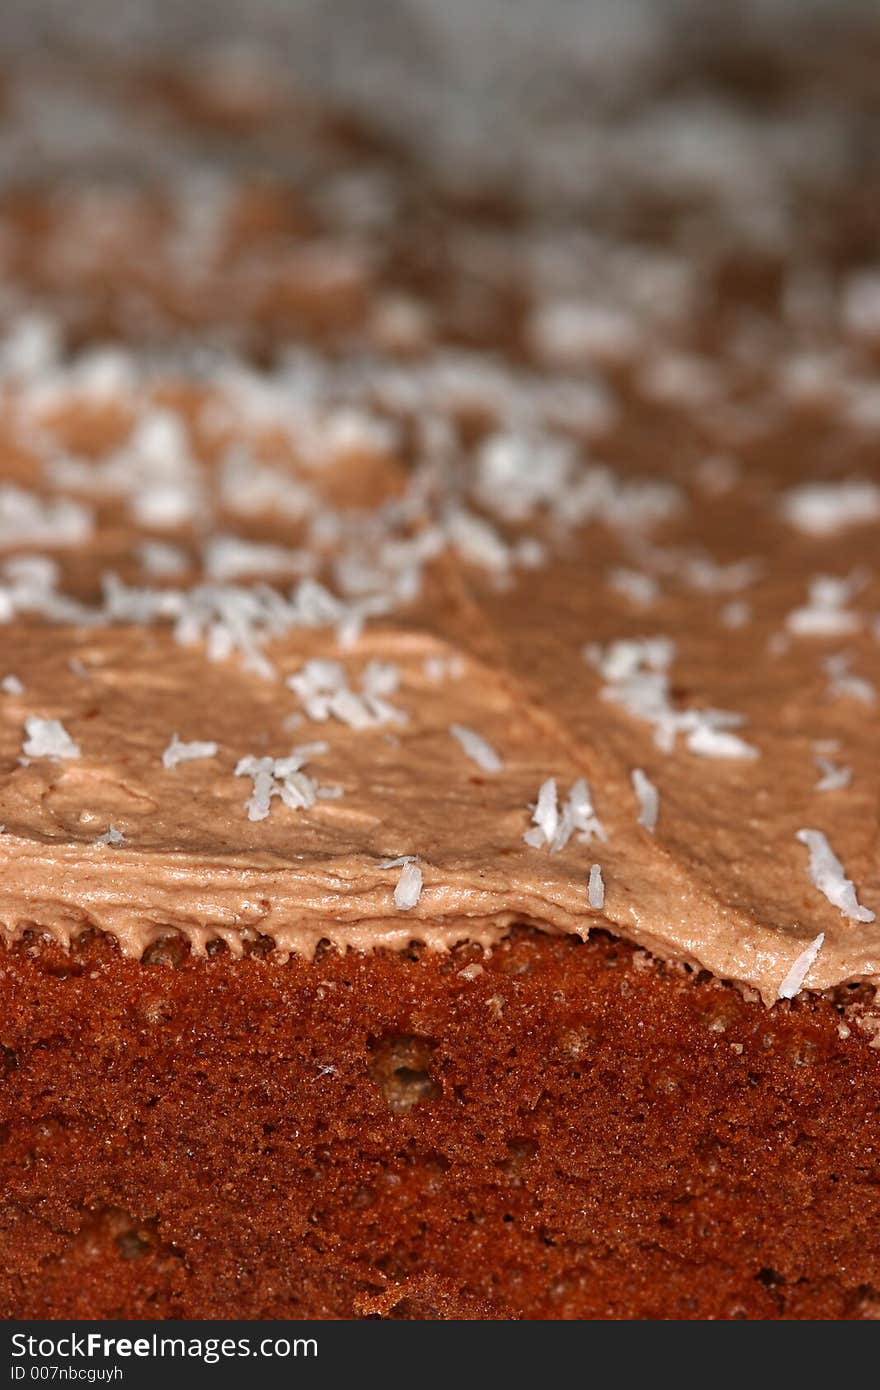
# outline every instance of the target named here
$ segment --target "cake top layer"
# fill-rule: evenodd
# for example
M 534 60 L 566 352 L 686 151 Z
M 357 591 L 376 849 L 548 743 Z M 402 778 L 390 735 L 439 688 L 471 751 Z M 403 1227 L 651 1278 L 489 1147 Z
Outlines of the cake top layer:
M 489 208 L 427 186 L 408 158 L 357 129 L 335 127 L 312 110 L 301 122 L 301 172 L 256 179 L 230 167 L 185 185 L 165 177 L 10 188 L 0 202 L 6 301 L 0 412 L 0 919 L 4 932 L 108 930 L 133 954 L 170 930 L 237 949 L 260 933 L 282 950 L 312 950 L 321 939 L 362 947 L 495 939 L 518 920 L 581 934 L 598 925 L 775 998 L 880 974 L 876 702 L 880 670 L 880 581 L 877 576 L 880 272 L 862 252 L 862 194 L 849 156 L 828 148 L 812 163 L 784 155 L 788 116 L 734 124 L 720 207 L 672 171 L 667 207 L 638 164 L 633 192 L 590 225 L 566 203 L 525 210 L 512 196 Z M 696 157 L 680 133 L 672 143 L 687 173 Z M 731 211 L 737 186 L 748 193 L 741 226 Z M 203 135 L 206 116 L 174 96 Z
M 13 933 L 32 923 L 61 933 L 96 924 L 136 951 L 172 926 L 203 940 L 261 930 L 284 949 L 309 949 L 321 938 L 360 944 L 486 938 L 519 919 L 582 933 L 601 921 L 650 947 L 776 994 L 798 956 L 822 935 L 810 985 L 878 974 L 875 751 L 878 593 L 871 565 L 880 491 L 866 466 L 804 478 L 800 451 L 827 431 L 822 455 L 857 454 L 864 437 L 817 406 L 781 409 L 762 440 L 713 454 L 679 409 L 636 395 L 555 397 L 544 376 L 443 356 L 393 366 L 300 360 L 272 375 L 214 369 L 207 381 L 150 379 L 129 356 L 42 367 L 31 382 L 8 383 L 2 521 L 5 678 L 0 703 L 2 920 Z M 671 459 L 646 474 L 636 465 L 676 440 Z M 401 876 L 422 885 L 400 906 Z M 762 451 L 763 467 L 743 466 L 744 449 Z

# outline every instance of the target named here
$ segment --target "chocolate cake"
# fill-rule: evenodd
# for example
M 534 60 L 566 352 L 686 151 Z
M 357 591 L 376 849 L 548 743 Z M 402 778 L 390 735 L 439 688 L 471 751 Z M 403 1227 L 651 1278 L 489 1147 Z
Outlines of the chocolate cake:
M 877 772 L 880 273 L 870 215 L 880 184 L 872 85 L 857 56 L 880 36 L 867 22 L 844 44 L 682 45 L 638 68 L 639 78 L 548 107 L 516 161 L 487 171 L 488 116 L 453 159 L 431 122 L 414 144 L 403 107 L 317 93 L 264 56 L 195 62 L 163 53 L 111 63 L 31 53 L 6 74 L 0 140 L 3 339 L 0 343 L 0 1310 L 7 1318 L 871 1318 L 880 1315 L 880 957 Z

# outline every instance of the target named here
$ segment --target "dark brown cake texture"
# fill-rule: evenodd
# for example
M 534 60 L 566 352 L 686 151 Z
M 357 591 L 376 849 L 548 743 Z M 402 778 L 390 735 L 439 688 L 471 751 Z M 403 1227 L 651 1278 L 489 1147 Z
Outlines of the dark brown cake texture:
M 857 1015 L 869 1011 L 870 989 L 766 1006 L 711 978 L 667 967 L 600 933 L 587 943 L 522 930 L 484 959 L 481 951 L 325 954 L 278 967 L 255 949 L 244 959 L 195 959 L 173 938 L 152 947 L 143 962 L 125 961 L 107 939 L 83 937 L 70 953 L 33 939 L 4 954 L 0 976 L 4 1047 L 0 1099 L 2 1190 L 0 1309 L 7 1318 L 270 1318 L 872 1318 L 880 1313 L 878 1138 L 880 1068 Z

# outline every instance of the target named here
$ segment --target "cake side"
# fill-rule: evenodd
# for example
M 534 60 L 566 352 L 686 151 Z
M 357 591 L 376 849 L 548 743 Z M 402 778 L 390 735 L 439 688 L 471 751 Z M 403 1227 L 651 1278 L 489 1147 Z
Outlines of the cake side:
M 875 1177 L 880 1075 L 870 1033 L 858 1021 L 872 992 L 844 990 L 836 1001 L 806 996 L 771 1010 L 710 978 L 661 965 L 600 933 L 588 943 L 521 930 L 487 956 L 472 946 L 446 954 L 323 952 L 313 961 L 190 957 L 181 941 L 168 939 L 139 962 L 126 960 L 108 938 L 81 938 L 68 952 L 38 939 L 3 952 L 0 966 L 4 1035 L 0 1120 L 3 1126 L 2 1312 L 11 1317 L 165 1317 L 864 1318 L 878 1315 L 880 1254 L 870 1235 L 880 1214 Z

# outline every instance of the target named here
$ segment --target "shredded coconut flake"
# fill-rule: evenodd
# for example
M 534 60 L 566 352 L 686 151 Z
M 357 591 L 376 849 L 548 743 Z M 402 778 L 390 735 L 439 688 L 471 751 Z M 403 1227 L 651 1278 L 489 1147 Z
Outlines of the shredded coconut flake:
M 806 483 L 792 489 L 783 496 L 780 509 L 783 517 L 789 524 L 813 536 L 827 536 L 856 525 L 870 523 L 880 518 L 880 484 L 865 480 L 850 480 L 841 482 Z
M 598 864 L 593 864 L 590 870 L 588 886 L 588 897 L 590 908 L 597 911 L 603 909 L 605 900 L 605 888 L 601 868 Z
M 532 847 L 539 848 L 552 843 L 555 838 L 559 819 L 557 788 L 555 778 L 549 778 L 542 784 L 532 814 L 533 828 L 524 835 L 525 842 Z
M 79 744 L 74 742 L 60 721 L 35 717 L 30 717 L 25 720 L 26 739 L 23 745 L 23 751 L 26 756 L 35 758 L 74 759 L 81 757 Z
M 320 742 L 301 746 L 293 750 L 290 756 L 278 759 L 250 756 L 240 759 L 235 769 L 235 776 L 249 776 L 253 783 L 252 796 L 247 800 L 248 820 L 255 821 L 265 819 L 269 814 L 272 798 L 279 797 L 291 810 L 310 809 L 321 796 L 338 795 L 338 789 L 323 789 L 302 770 L 312 757 L 328 752 L 328 745 Z
M 648 778 L 641 768 L 634 768 L 631 774 L 632 785 L 640 806 L 639 823 L 652 834 L 656 828 L 659 812 L 659 794 L 657 788 Z
M 175 732 L 170 742 L 164 751 L 162 757 L 163 766 L 171 771 L 183 762 L 215 757 L 219 748 L 216 742 L 204 741 L 182 742 Z
M 681 566 L 682 577 L 689 586 L 699 592 L 710 594 L 737 593 L 754 584 L 761 572 L 762 567 L 759 561 L 747 558 L 722 565 L 707 554 L 697 554 L 683 558 Z
M 258 542 L 231 535 L 218 535 L 210 538 L 205 544 L 203 559 L 205 573 L 210 580 L 220 583 L 234 581 L 243 576 L 256 576 L 284 574 L 304 574 L 311 568 L 312 561 L 307 553 L 268 543 Z
M 93 516 L 90 510 L 81 504 L 68 498 L 56 499 L 45 499 L 10 484 L 0 486 L 0 548 L 20 547 L 24 545 L 69 547 L 84 543 L 91 535 L 93 527 Z
M 853 699 L 865 704 L 874 704 L 878 695 L 875 686 L 866 678 L 855 675 L 851 672 L 851 658 L 845 653 L 830 655 L 824 660 L 823 667 L 829 679 L 829 692 L 833 697 Z
M 300 520 L 311 512 L 316 505 L 313 491 L 307 485 L 281 471 L 260 463 L 241 450 L 232 450 L 225 459 L 220 470 L 221 498 L 225 507 L 239 515 L 250 516 L 271 512 L 291 520 Z
M 584 657 L 595 667 L 606 682 L 600 692 L 602 698 L 620 705 L 630 716 L 653 726 L 656 745 L 664 752 L 673 752 L 678 734 L 684 734 L 688 750 L 702 756 L 720 758 L 756 758 L 759 751 L 728 730 L 743 723 L 743 717 L 728 711 L 709 709 L 676 710 L 671 698 L 669 669 L 675 654 L 674 644 L 665 637 L 618 640 L 605 648 L 590 643 L 584 649 Z
M 458 741 L 467 757 L 487 773 L 497 773 L 504 767 L 503 761 L 496 751 L 481 735 L 471 728 L 455 723 L 450 726 L 450 734 Z
M 423 874 L 415 860 L 407 858 L 402 868 L 393 896 L 394 906 L 401 911 L 407 911 L 415 907 L 418 903 L 421 895 L 423 884 Z
M 625 360 L 633 355 L 639 344 L 639 334 L 632 318 L 618 308 L 588 301 L 565 298 L 538 304 L 529 327 L 529 333 L 537 351 L 554 366 L 573 367 L 587 363 Z
M 876 269 L 858 271 L 848 276 L 844 282 L 842 301 L 842 315 L 845 328 L 856 336 L 876 341 L 880 335 L 880 272 Z
M 97 837 L 95 841 L 96 845 L 117 846 L 121 846 L 125 841 L 124 833 L 111 823 L 107 832 Z
M 747 626 L 751 620 L 752 614 L 751 605 L 745 600 L 731 600 L 721 610 L 720 617 L 723 625 L 732 630 L 737 630 Z
M 798 636 L 821 637 L 833 637 L 850 634 L 858 630 L 862 624 L 861 616 L 845 606 L 864 584 L 865 578 L 861 572 L 857 571 L 848 577 L 818 576 L 809 582 L 807 604 L 790 612 L 786 619 L 786 626 L 790 632 Z
M 643 572 L 619 566 L 608 574 L 608 583 L 611 588 L 637 606 L 648 606 L 657 600 L 659 593 L 659 584 L 653 576 Z
M 759 756 L 758 750 L 730 731 L 718 728 L 709 720 L 698 720 L 686 737 L 686 746 L 691 752 L 701 756 L 720 759 L 753 759 Z
M 407 722 L 405 714 L 390 703 L 387 697 L 396 693 L 400 680 L 399 670 L 394 664 L 373 661 L 364 669 L 358 693 L 350 688 L 343 665 L 335 661 L 323 659 L 310 660 L 300 671 L 288 677 L 286 683 L 298 696 L 309 718 L 320 723 L 333 718 L 355 730 L 362 730 Z
M 465 671 L 465 661 L 458 653 L 448 657 L 444 656 L 430 656 L 425 659 L 423 667 L 425 677 L 434 684 L 447 679 L 461 679 Z
M 849 920 L 861 922 L 875 921 L 875 913 L 859 904 L 854 885 L 846 876 L 842 864 L 833 851 L 824 832 L 812 829 L 802 829 L 797 832 L 797 839 L 808 848 L 810 857 L 809 869 L 813 885 Z
M 167 542 L 153 539 L 148 539 L 141 543 L 138 549 L 138 555 L 142 566 L 146 573 L 154 577 L 172 577 L 182 574 L 187 570 L 189 563 L 186 553 L 179 547 Z
M 512 563 L 511 549 L 496 529 L 483 518 L 462 508 L 456 508 L 448 515 L 445 528 L 449 541 L 464 561 L 481 567 L 493 573 L 505 574 Z
M 30 575 L 6 595 L 10 604 L 10 616 L 17 611 L 36 611 L 55 621 L 95 624 L 118 623 L 144 625 L 159 622 L 172 622 L 175 639 L 182 645 L 204 644 L 209 661 L 222 661 L 237 653 L 247 669 L 269 680 L 278 674 L 263 650 L 267 642 L 299 627 L 314 628 L 333 626 L 341 646 L 348 646 L 357 638 L 366 619 L 389 611 L 393 604 L 393 593 L 369 593 L 345 602 L 311 577 L 302 578 L 288 596 L 266 583 L 248 587 L 229 584 L 206 583 L 187 589 L 129 587 L 113 573 L 103 575 L 103 603 L 95 609 L 58 596 L 54 589 L 55 577 Z
M 837 764 L 829 757 L 817 754 L 815 758 L 815 763 L 820 776 L 815 785 L 815 790 L 819 792 L 832 792 L 844 789 L 849 786 L 852 779 L 852 772 L 851 768 Z
M 559 806 L 556 780 L 550 777 L 540 787 L 537 801 L 532 809 L 532 828 L 526 831 L 523 837 L 526 844 L 537 849 L 547 847 L 552 854 L 563 849 L 575 833 L 581 843 L 588 843 L 595 838 L 604 841 L 606 836 L 603 826 L 596 816 L 587 782 L 582 778 L 576 780 L 561 810 Z
M 795 960 L 792 966 L 779 986 L 777 995 L 778 999 L 792 999 L 798 995 L 809 972 L 815 962 L 824 943 L 825 937 L 821 932 Z

